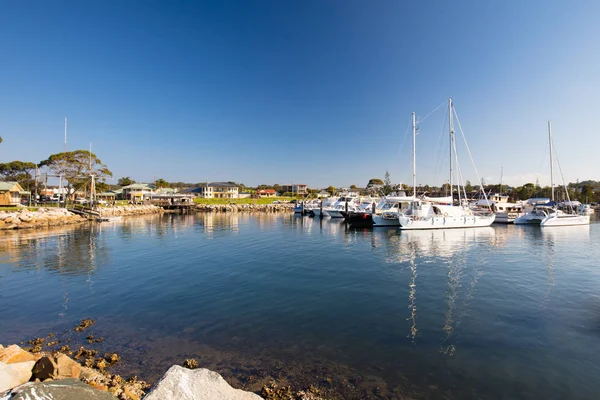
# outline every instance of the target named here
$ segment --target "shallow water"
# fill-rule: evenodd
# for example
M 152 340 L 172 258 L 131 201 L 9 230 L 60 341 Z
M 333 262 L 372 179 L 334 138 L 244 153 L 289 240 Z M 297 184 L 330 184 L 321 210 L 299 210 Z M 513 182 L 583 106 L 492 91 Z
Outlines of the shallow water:
M 191 356 L 231 377 L 249 367 L 282 372 L 290 378 L 305 379 L 319 369 L 339 380 L 363 387 L 356 398 L 392 398 L 406 392 L 417 398 L 599 398 L 600 390 L 600 268 L 600 225 L 546 228 L 522 226 L 501 226 L 464 230 L 401 232 L 395 229 L 351 230 L 339 221 L 266 214 L 199 214 L 140 217 L 113 223 L 63 228 L 45 232 L 11 232 L 0 234 L 0 343 L 19 342 L 48 332 L 72 329 L 85 316 L 98 319 L 92 333 L 105 338 L 105 346 L 123 353 L 126 367 L 157 377 L 170 365 Z

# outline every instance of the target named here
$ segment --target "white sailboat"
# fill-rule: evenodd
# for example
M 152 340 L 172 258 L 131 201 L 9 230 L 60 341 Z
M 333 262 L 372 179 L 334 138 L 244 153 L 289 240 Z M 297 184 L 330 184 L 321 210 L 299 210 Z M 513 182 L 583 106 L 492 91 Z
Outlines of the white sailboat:
M 551 197 L 551 202 L 543 205 L 537 205 L 529 212 L 515 220 L 513 224 L 538 224 L 543 227 L 579 225 L 590 225 L 590 215 L 581 214 L 578 209 L 570 207 L 570 213 L 562 210 L 557 207 L 555 203 L 553 175 L 553 148 L 551 128 L 551 122 L 548 120 L 548 128 L 550 152 Z M 565 190 L 567 197 L 567 203 L 570 203 L 568 192 L 565 185 Z
M 451 98 L 449 100 L 450 165 L 450 196 L 442 198 L 434 198 L 424 197 L 420 199 L 416 199 L 416 146 L 413 146 L 413 181 L 415 197 L 408 212 L 399 216 L 400 229 L 404 230 L 460 228 L 483 227 L 489 226 L 494 222 L 495 214 L 490 211 L 475 211 L 470 208 L 466 202 L 466 197 L 461 200 L 461 186 L 457 184 L 459 199 L 459 205 L 454 205 L 453 198 L 453 169 L 452 158 L 456 148 L 455 143 L 453 116 L 454 110 Z M 416 142 L 416 133 L 413 122 L 413 142 Z

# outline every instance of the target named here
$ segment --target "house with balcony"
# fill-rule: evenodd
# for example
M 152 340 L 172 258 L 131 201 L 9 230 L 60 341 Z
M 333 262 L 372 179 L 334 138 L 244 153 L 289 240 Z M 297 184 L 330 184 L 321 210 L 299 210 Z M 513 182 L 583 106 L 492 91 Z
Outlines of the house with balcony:
M 233 183 L 227 182 L 211 182 L 209 183 L 205 183 L 195 188 L 188 191 L 189 193 L 193 193 L 195 197 L 206 198 L 222 198 L 235 199 L 239 198 L 239 187 Z
M 9 181 L 7 182 L 0 182 L 0 206 L 13 206 L 21 204 L 21 194 L 25 190 L 16 182 Z
M 292 184 L 290 185 L 282 185 L 281 187 L 283 192 L 291 192 L 297 195 L 302 196 L 306 196 L 308 193 L 308 185 L 304 184 Z
M 155 186 L 153 184 L 135 183 L 121 188 L 122 192 L 122 199 L 137 203 L 142 202 L 147 197 L 154 193 Z

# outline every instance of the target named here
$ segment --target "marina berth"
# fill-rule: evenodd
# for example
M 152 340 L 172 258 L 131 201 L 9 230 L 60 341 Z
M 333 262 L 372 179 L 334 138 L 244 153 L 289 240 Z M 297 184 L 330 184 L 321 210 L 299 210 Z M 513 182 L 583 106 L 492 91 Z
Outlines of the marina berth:
M 563 183 L 567 200 L 563 203 L 555 204 L 555 198 L 553 168 L 553 144 L 551 128 L 551 122 L 548 120 L 548 135 L 550 154 L 551 202 L 543 204 L 536 204 L 531 211 L 527 212 L 522 216 L 516 219 L 514 223 L 518 225 L 525 224 L 535 224 L 544 227 L 566 226 L 575 225 L 590 225 L 590 215 L 580 208 L 581 203 L 570 200 L 568 191 L 566 189 L 566 185 Z
M 488 211 L 476 211 L 470 208 L 467 202 L 465 189 L 456 184 L 458 197 L 458 205 L 454 205 L 453 185 L 454 173 L 453 167 L 458 171 L 458 161 L 453 166 L 453 159 L 456 155 L 456 148 L 453 118 L 454 118 L 454 110 L 452 99 L 448 99 L 448 106 L 449 118 L 450 166 L 450 196 L 435 198 L 424 196 L 411 202 L 410 207 L 407 212 L 400 215 L 398 219 L 401 230 L 439 229 L 483 227 L 489 226 L 494 222 L 495 216 L 488 204 Z M 415 115 L 413 111 L 412 118 L 413 146 L 413 181 L 414 193 L 416 198 L 416 124 Z M 465 193 L 464 198 L 460 195 Z

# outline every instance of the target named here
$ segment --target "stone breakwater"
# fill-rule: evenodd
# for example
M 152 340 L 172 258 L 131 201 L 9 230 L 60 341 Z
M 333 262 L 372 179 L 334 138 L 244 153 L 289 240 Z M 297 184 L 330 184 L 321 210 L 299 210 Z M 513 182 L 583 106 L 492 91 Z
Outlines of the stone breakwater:
M 86 219 L 61 208 L 38 208 L 37 210 L 31 211 L 24 209 L 12 212 L 0 211 L 0 230 L 21 229 L 43 228 L 48 227 L 81 223 L 86 221 Z
M 294 205 L 292 204 L 197 204 L 196 209 L 203 212 L 268 212 L 272 213 L 283 212 L 292 212 Z
M 152 205 L 126 205 L 124 206 L 106 207 L 102 208 L 102 216 L 132 216 L 150 214 L 154 214 L 163 213 L 163 208 Z

